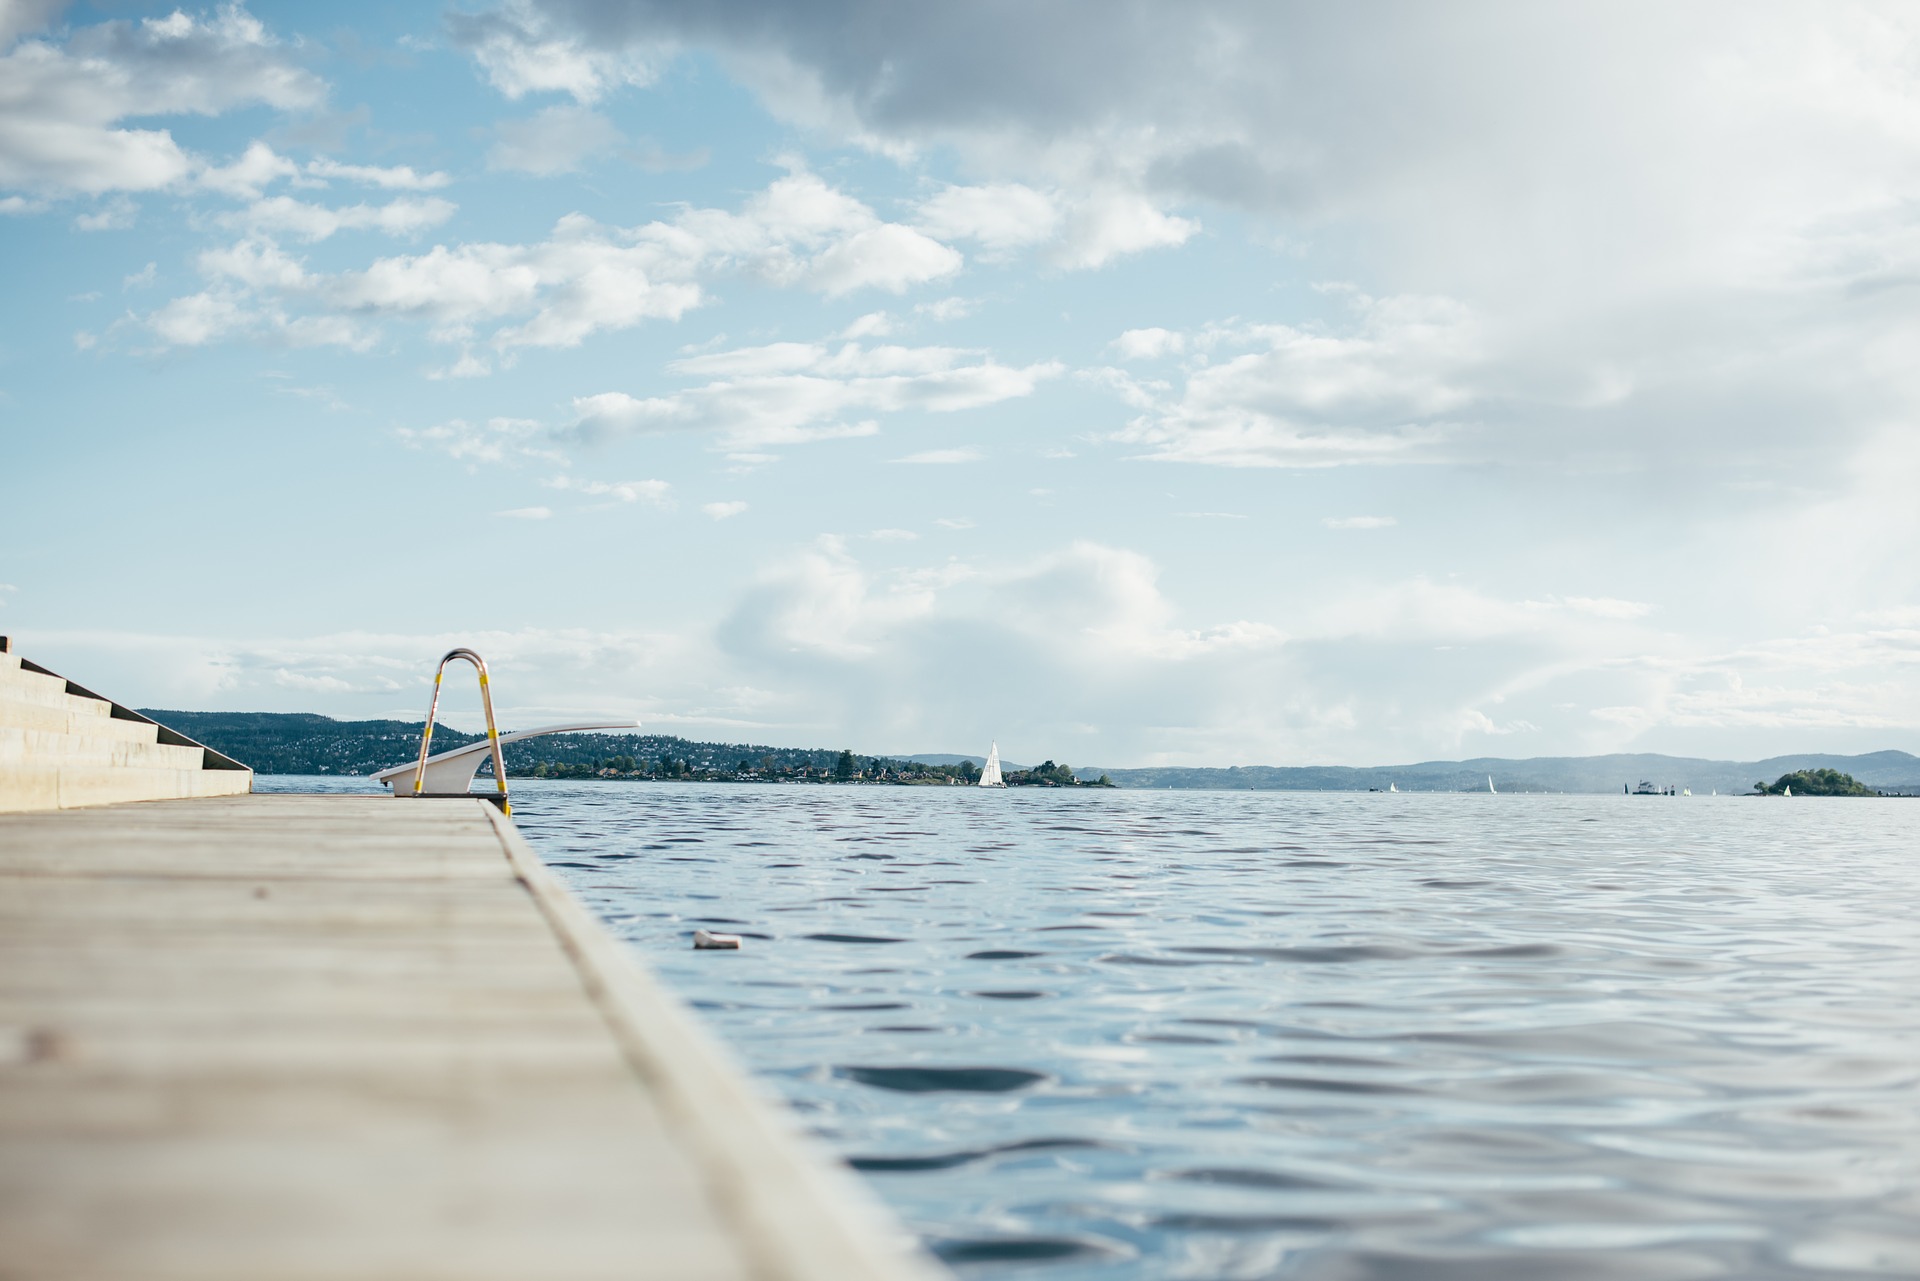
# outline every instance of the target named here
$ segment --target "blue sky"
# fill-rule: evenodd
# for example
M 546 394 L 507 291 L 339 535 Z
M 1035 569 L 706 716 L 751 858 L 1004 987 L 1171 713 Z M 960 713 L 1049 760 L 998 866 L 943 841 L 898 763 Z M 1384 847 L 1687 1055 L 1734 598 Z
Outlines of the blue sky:
M 489 656 L 508 721 L 626 713 L 665 733 L 882 751 L 981 750 L 1091 764 L 1347 762 L 1649 750 L 1734 756 L 1919 746 L 1919 384 L 1920 24 L 1904 5 L 1431 6 L 657 4 L 530 0 L 495 7 L 54 5 L 0 0 L 0 508 L 0 628 L 40 660 L 139 705 L 417 717 L 433 659 L 458 642 Z

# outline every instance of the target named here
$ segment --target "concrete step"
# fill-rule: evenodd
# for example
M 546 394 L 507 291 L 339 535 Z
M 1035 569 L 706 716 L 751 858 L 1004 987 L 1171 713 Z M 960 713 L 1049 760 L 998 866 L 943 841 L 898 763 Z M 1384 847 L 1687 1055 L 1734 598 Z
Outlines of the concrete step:
M 67 694 L 65 679 L 17 669 L 0 670 L 0 698 L 61 708 L 81 715 L 111 716 L 111 706 L 106 700 Z
M 107 765 L 26 764 L 0 760 L 0 812 L 24 812 L 129 802 L 240 794 L 250 791 L 252 774 L 244 770 L 160 769 Z
M 13 691 L 0 686 L 0 726 L 58 733 L 69 733 L 134 742 L 156 743 L 158 728 L 151 723 L 119 719 L 89 711 L 78 712 L 63 704 L 19 700 L 13 697 Z M 106 709 L 108 704 L 63 696 L 73 703 L 92 703 Z
M 205 753 L 197 747 L 167 745 L 130 739 L 21 728 L 0 724 L 0 763 L 59 765 L 107 765 L 144 768 L 197 770 L 203 767 Z

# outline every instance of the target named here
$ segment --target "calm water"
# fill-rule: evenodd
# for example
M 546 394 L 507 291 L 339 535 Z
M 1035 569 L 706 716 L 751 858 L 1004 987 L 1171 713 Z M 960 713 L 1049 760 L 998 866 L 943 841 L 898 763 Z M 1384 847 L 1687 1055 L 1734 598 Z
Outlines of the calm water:
M 1245 1277 L 1462 1279 L 1920 1276 L 1920 801 L 1154 792 L 1052 793 L 939 789 L 549 783 L 516 789 L 516 819 L 548 860 L 948 1261 L 973 1278 Z M 688 936 L 700 924 L 748 935 L 740 953 L 692 952 Z

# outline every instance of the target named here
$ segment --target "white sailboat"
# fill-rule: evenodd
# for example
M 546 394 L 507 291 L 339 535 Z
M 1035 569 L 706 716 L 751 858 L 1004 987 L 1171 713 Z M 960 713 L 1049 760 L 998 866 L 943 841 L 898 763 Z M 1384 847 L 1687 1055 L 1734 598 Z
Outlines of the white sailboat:
M 1489 774 L 1487 778 L 1488 789 L 1489 793 L 1496 793 L 1496 790 L 1492 776 Z
M 1397 785 L 1391 782 L 1390 781 L 1389 791 L 1390 793 L 1397 792 Z
M 991 745 L 989 754 L 978 781 L 978 786 L 985 788 L 1004 788 L 1006 785 L 1002 778 L 1001 769 L 996 740 Z

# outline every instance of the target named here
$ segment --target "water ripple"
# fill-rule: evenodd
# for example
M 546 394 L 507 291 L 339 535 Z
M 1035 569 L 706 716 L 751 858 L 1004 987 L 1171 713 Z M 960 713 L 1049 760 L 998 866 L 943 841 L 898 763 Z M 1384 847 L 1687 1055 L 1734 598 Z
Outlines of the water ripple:
M 1920 1276 L 1920 1003 L 1920 935 L 1907 920 L 1920 891 L 1920 804 L 1899 801 L 1772 804 L 1737 799 L 1137 792 L 988 794 L 976 790 L 551 783 L 516 787 L 516 820 L 550 862 L 966 1278 L 1104 1281 L 1170 1277 L 1443 1281 Z M 745 936 L 741 952 L 694 952 L 687 938 L 697 924 Z

